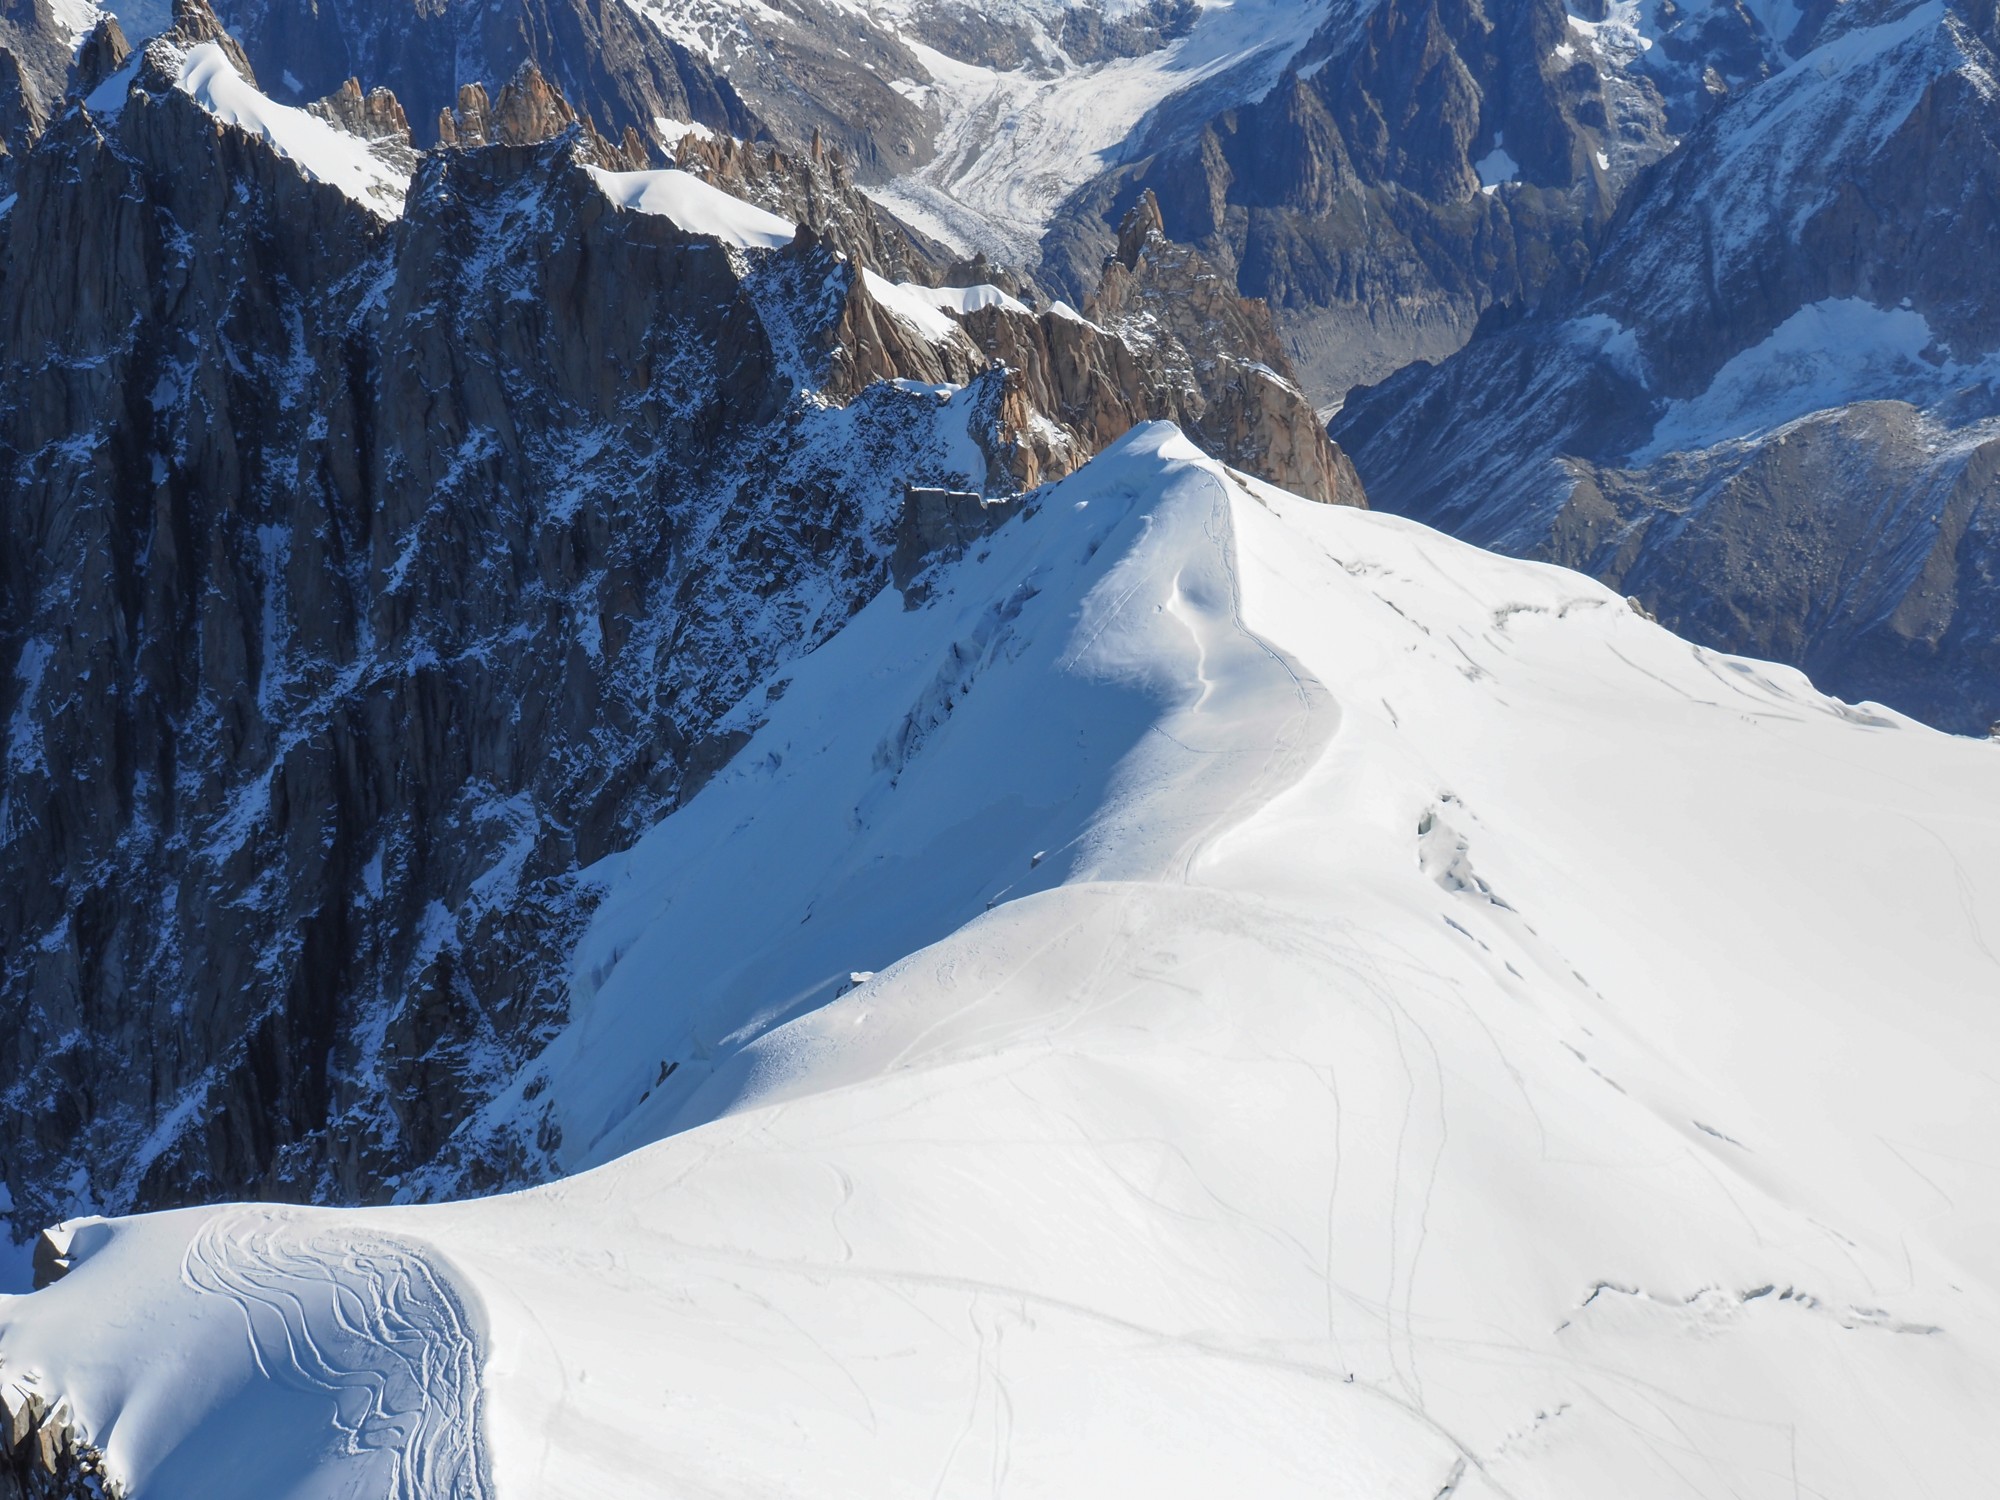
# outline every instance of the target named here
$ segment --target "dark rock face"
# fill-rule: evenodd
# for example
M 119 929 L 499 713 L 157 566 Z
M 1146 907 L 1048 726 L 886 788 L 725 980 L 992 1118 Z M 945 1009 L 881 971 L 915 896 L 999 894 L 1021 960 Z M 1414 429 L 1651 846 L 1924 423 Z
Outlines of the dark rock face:
M 5 0 L 0 5 L 0 134 L 9 152 L 17 153 L 34 137 L 63 100 L 71 62 L 70 37 L 47 0 Z
M 1071 4 L 1052 15 L 1045 38 L 1075 63 L 1084 65 L 1116 58 L 1141 56 L 1190 33 L 1200 10 L 1194 0 L 1151 0 L 1112 16 L 1095 4 Z M 916 9 L 911 19 L 910 36 L 952 57 L 975 59 L 994 68 L 1043 70 L 1050 66 L 1039 34 L 1020 14 L 1010 14 L 1005 8 L 955 4 L 946 2 Z
M 1797 66 L 1738 92 L 1636 189 L 1584 285 L 1537 317 L 1489 323 L 1464 351 L 1435 368 L 1414 367 L 1351 399 L 1334 424 L 1379 502 L 1487 545 L 1579 566 L 1640 597 L 1664 622 L 1704 643 L 1804 666 L 1827 691 L 1881 701 L 1951 729 L 1982 732 L 1999 712 L 1999 513 L 1990 448 L 2000 416 L 2000 303 L 1990 258 L 1973 250 L 2000 233 L 2000 107 L 1991 96 L 1992 48 L 1972 17 L 1938 7 L 1885 6 L 1846 15 Z
M 1331 21 L 1262 101 L 1229 109 L 1144 153 L 1078 194 L 1045 242 L 1051 275 L 1062 282 L 1095 257 L 1102 226 L 1144 189 L 1158 194 L 1168 234 L 1199 247 L 1250 295 L 1270 302 L 1311 390 L 1336 397 L 1357 379 L 1378 378 L 1417 355 L 1445 353 L 1462 343 L 1485 308 L 1497 304 L 1531 306 L 1581 280 L 1625 180 L 1669 148 L 1659 93 L 1596 56 L 1556 0 L 1387 0 L 1359 22 Z
M 1959 733 L 1984 734 L 2000 715 L 2000 424 L 1989 421 L 1955 431 L 1908 402 L 1860 402 L 1806 418 L 1777 438 L 1667 462 L 1639 471 L 1577 466 L 1575 486 L 1554 524 L 1546 555 L 1596 574 L 1653 606 L 1664 623 L 1689 638 L 1800 666 L 1823 688 L 1849 700 L 1878 700 Z
M 589 172 L 611 149 L 533 76 L 482 110 L 479 147 L 413 152 L 393 97 L 343 85 L 314 112 L 413 177 L 403 202 L 354 202 L 173 86 L 183 48 L 223 35 L 191 0 L 116 107 L 71 108 L 19 163 L 15 212 L 0 221 L 0 482 L 9 497 L 0 563 L 0 831 L 19 878 L 0 891 L 0 1159 L 21 1231 L 85 1208 L 125 1209 L 236 1195 L 350 1201 L 518 1181 L 539 1171 L 533 1140 L 455 1140 L 458 1125 L 540 1045 L 567 1005 L 563 958 L 595 899 L 586 868 L 651 825 L 734 748 L 713 725 L 775 666 L 815 645 L 884 584 L 908 487 L 1010 492 L 1065 473 L 1140 419 L 1176 411 L 1208 423 L 1225 457 L 1302 483 L 1331 462 L 1316 425 L 1279 440 L 1304 404 L 1283 381 L 1184 380 L 1219 351 L 1135 340 L 1064 313 L 988 307 L 938 331 L 871 288 L 861 266 L 897 250 L 833 162 L 720 145 L 701 160 L 711 174 L 817 216 L 783 249 L 746 251 L 613 204 Z M 1003 367 L 989 348 L 1042 350 L 1042 368 Z M 1119 272 L 1144 288 L 1150 249 Z
M 650 137 L 654 119 L 694 120 L 737 135 L 756 136 L 761 127 L 730 83 L 628 5 L 584 0 L 495 0 L 491 3 L 390 3 L 386 0 L 329 0 L 306 7 L 273 0 L 232 0 L 218 9 L 277 99 L 300 104 L 332 94 L 350 77 L 392 89 L 418 128 L 420 146 L 434 145 L 440 113 L 458 106 L 460 86 L 477 83 L 492 94 L 530 64 L 584 117 L 616 141 L 630 128 Z

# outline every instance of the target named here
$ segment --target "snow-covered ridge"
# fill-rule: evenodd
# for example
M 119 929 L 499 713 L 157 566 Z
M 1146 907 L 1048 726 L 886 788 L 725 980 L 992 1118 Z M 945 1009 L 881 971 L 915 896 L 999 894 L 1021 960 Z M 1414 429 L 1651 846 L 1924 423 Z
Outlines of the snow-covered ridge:
M 784 218 L 742 200 L 686 172 L 673 169 L 615 172 L 588 166 L 589 173 L 610 200 L 628 210 L 665 217 L 687 233 L 710 236 L 738 249 L 776 249 L 793 241 L 797 226 Z
M 222 45 L 209 41 L 190 50 L 182 63 L 177 85 L 217 119 L 260 136 L 281 155 L 295 162 L 310 179 L 335 185 L 350 198 L 385 218 L 399 217 L 410 178 L 371 149 L 368 143 L 301 109 L 277 104 L 241 78 Z
M 1581 576 L 1484 554 L 1400 519 L 1298 501 L 1206 461 L 1169 428 L 1143 428 L 931 577 L 928 604 L 885 593 L 828 643 L 749 692 L 731 720 L 745 748 L 681 810 L 599 871 L 610 893 L 578 952 L 572 1023 L 494 1108 L 582 1173 L 506 1199 L 387 1210 L 202 1209 L 115 1223 L 53 1290 L 0 1303 L 0 1359 L 45 1372 L 143 1493 L 252 1494 L 233 1476 L 255 1432 L 262 1494 L 340 1492 L 450 1422 L 408 1422 L 367 1453 L 274 1437 L 340 1411 L 341 1393 L 295 1382 L 226 1291 L 267 1277 L 328 1309 L 351 1278 L 420 1260 L 441 1288 L 411 1349 L 480 1350 L 494 1494 L 639 1492 L 667 1473 L 691 1490 L 807 1496 L 890 1493 L 1601 1497 L 1977 1494 L 1999 1455 L 2000 1297 L 1988 1245 L 2000 1184 L 1981 1144 L 2000 1134 L 2000 1091 L 1984 1066 L 2000 1042 L 2000 753 L 1817 695 L 1798 673 L 1690 648 Z M 397 1329 L 347 1319 L 344 1361 L 367 1370 Z
M 676 169 L 616 172 L 586 167 L 607 197 L 624 209 L 667 218 L 685 232 L 710 237 L 739 250 L 769 250 L 781 248 L 793 241 L 798 227 L 789 220 L 743 200 L 691 174 Z M 894 282 L 865 268 L 862 273 L 868 291 L 881 306 L 932 340 L 950 339 L 959 327 L 951 313 L 962 317 L 993 306 L 1031 317 L 1029 308 L 995 286 L 937 288 Z
M 932 288 L 910 283 L 894 283 L 871 271 L 862 273 L 871 296 L 887 310 L 934 341 L 952 337 L 958 326 L 956 319 L 987 308 L 998 308 L 1032 318 L 1033 313 L 1022 303 L 994 286 Z
M 157 66 L 174 78 L 176 86 L 218 121 L 256 135 L 311 180 L 331 184 L 382 219 L 400 218 L 411 175 L 374 145 L 303 109 L 278 104 L 253 86 L 237 70 L 222 44 L 207 41 L 183 52 L 161 40 L 135 53 L 127 66 L 97 87 L 85 102 L 92 113 L 104 119 L 117 115 L 145 66 Z

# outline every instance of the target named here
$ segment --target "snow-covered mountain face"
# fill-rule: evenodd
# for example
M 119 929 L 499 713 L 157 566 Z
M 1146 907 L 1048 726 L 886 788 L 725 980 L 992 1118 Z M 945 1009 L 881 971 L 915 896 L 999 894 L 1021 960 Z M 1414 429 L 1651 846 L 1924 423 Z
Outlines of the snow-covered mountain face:
M 1804 665 L 1829 690 L 1877 698 L 1961 732 L 1983 732 L 2000 714 L 2000 447 L 2000 298 L 1985 245 L 2000 231 L 2000 109 L 1992 18 L 1933 3 L 1848 10 L 1801 60 L 1724 107 L 1635 192 L 1584 288 L 1545 315 L 1491 330 L 1437 370 L 1413 369 L 1352 401 L 1335 423 L 1379 501 L 1479 542 L 1581 566 L 1642 599 L 1691 637 Z
M 1990 1243 L 2000 1184 L 1981 1144 L 1994 1138 L 2000 751 L 1820 696 L 1796 672 L 1692 648 L 1579 574 L 1489 556 L 1405 520 L 1305 503 L 1232 473 L 1159 427 L 1139 431 L 951 561 L 907 575 L 814 651 L 758 678 L 726 721 L 745 749 L 677 812 L 595 872 L 607 891 L 577 951 L 574 1015 L 484 1120 L 552 1140 L 569 1179 L 504 1199 L 364 1212 L 241 1206 L 68 1226 L 66 1278 L 0 1307 L 0 1400 L 20 1382 L 65 1435 L 57 1466 L 97 1463 L 139 1496 L 698 1493 L 1087 1493 L 1552 1497 L 1976 1495 L 1995 1464 L 2000 1304 Z
M 0 836 L 13 876 L 0 894 L 0 1210 L 65 1280 L 0 1308 L 0 1497 L 568 1494 L 992 1491 L 1523 1496 L 1969 1493 L 1991 1472 L 2000 1322 L 1990 1247 L 1999 846 L 1994 749 L 1818 694 L 1794 671 L 1689 645 L 1646 615 L 1963 729 L 2000 714 L 2000 314 L 1988 261 L 2000 196 L 1994 11 L 1940 0 L 1738 5 L 1518 0 L 680 0 L 232 3 L 125 14 L 138 52 L 88 4 L 28 0 L 0 16 Z M 1373 516 L 1313 397 L 1459 345 L 1347 402 L 1338 430 L 1395 507 L 1610 580 L 1485 555 L 1407 519 Z M 403 1207 L 91 1216 L 244 1196 Z
M 0 232 L 0 483 L 9 498 L 0 568 L 0 827 L 13 871 L 0 912 L 0 1159 L 16 1236 L 82 1208 L 124 1209 L 251 1192 L 337 1201 L 387 1197 L 417 1168 L 460 1189 L 539 1177 L 541 1156 L 439 1155 L 566 1013 L 565 960 L 596 889 L 579 871 L 635 839 L 737 748 L 720 718 L 772 665 L 809 651 L 887 583 L 915 486 L 919 543 L 1065 473 L 1139 422 L 1170 417 L 1228 459 L 1330 501 L 1361 497 L 1284 365 L 1266 314 L 1235 299 L 1142 213 L 1087 308 L 1029 308 L 994 285 L 929 286 L 922 253 L 856 195 L 843 165 L 690 134 L 676 169 L 629 171 L 538 74 L 454 111 L 459 146 L 419 154 L 393 97 L 351 91 L 299 110 L 260 92 L 234 39 L 200 6 L 183 4 L 174 30 L 127 58 L 106 29 L 79 65 L 75 103 L 16 165 Z

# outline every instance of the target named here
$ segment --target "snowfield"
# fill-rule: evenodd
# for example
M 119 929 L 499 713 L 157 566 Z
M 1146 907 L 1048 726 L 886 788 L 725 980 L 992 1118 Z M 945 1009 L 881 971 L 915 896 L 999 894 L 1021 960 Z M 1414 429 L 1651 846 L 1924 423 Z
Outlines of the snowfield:
M 0 1372 L 62 1395 L 136 1497 L 1125 1495 L 1383 1497 L 1965 1497 L 1990 1492 L 2000 1433 L 2000 749 L 1819 696 L 1797 672 L 1691 648 L 1583 576 L 1486 554 L 1403 520 L 1304 502 L 1230 473 L 1158 425 L 1142 429 L 930 577 L 922 603 L 891 590 L 737 710 L 746 748 L 680 811 L 600 871 L 609 893 L 577 956 L 573 1022 L 483 1121 L 543 1137 L 574 1176 L 506 1198 L 358 1212 L 234 1206 L 79 1225 L 68 1278 L 0 1305 Z

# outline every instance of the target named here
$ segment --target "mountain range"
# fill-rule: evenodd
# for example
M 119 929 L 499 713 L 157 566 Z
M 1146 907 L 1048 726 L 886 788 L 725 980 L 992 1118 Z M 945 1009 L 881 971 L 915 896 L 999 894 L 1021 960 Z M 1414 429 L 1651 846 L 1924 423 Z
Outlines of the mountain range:
M 1671 0 L 448 0 L 13 4 L 0 19 L 0 848 L 0 1210 L 15 1246 L 0 1294 L 0 1497 L 948 1492 L 1557 1495 L 1974 1493 L 1993 1457 L 1979 1415 L 1999 1388 L 1991 1069 L 2000 718 L 1999 20 L 1977 0 L 1679 5 Z

